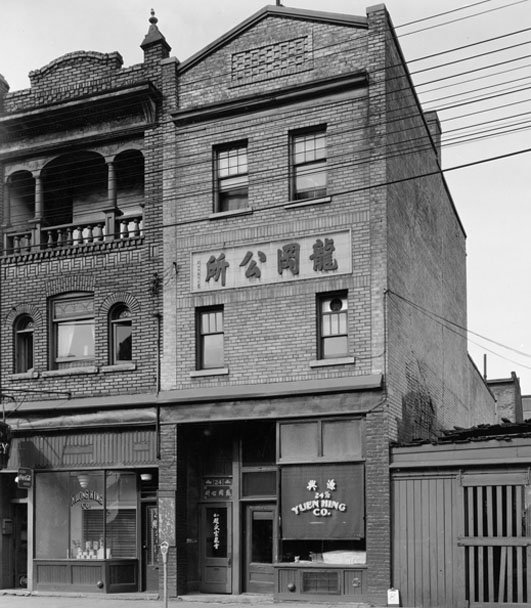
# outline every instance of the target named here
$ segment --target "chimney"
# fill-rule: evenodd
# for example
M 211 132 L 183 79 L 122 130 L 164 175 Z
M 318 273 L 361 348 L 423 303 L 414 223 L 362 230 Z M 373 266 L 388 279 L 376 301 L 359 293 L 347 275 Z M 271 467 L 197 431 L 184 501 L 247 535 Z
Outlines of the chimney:
M 433 143 L 434 143 L 438 159 L 441 160 L 441 127 L 437 112 L 435 111 L 424 112 L 424 116 L 430 132 Z
M 4 101 L 7 94 L 10 88 L 9 85 L 1 73 L 0 75 L 0 111 L 1 113 L 4 109 Z

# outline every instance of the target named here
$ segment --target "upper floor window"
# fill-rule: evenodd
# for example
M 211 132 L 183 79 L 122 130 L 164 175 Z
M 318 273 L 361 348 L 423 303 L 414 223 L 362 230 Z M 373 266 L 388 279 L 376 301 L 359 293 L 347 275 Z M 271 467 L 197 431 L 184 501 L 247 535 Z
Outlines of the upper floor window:
M 197 326 L 197 369 L 211 369 L 222 368 L 224 365 L 224 340 L 223 311 L 223 307 L 211 307 L 197 310 L 196 324 Z
M 346 292 L 332 294 L 324 294 L 319 296 L 318 303 L 319 320 L 318 327 L 318 337 L 319 359 L 338 358 L 348 356 L 348 298 Z
M 117 304 L 111 310 L 109 315 L 110 355 L 110 364 L 117 364 L 132 361 L 132 322 L 131 313 L 128 307 L 123 304 Z
M 76 293 L 54 299 L 52 303 L 52 342 L 53 346 L 52 365 L 56 367 L 62 367 L 69 363 L 79 364 L 94 359 L 95 350 L 95 336 L 94 301 L 92 295 Z
M 248 207 L 248 173 L 247 146 L 246 142 L 240 142 L 230 146 L 226 146 L 219 148 L 215 151 L 215 180 L 216 198 L 215 211 L 219 212 L 236 210 Z
M 323 197 L 327 195 L 327 171 L 326 148 L 326 133 L 323 127 L 316 130 L 293 133 L 291 137 L 291 159 L 292 163 L 291 170 L 292 179 L 291 188 L 291 200 L 299 200 Z
M 33 360 L 34 348 L 33 344 L 34 322 L 32 318 L 28 315 L 22 315 L 16 319 L 14 326 L 14 369 L 15 373 L 23 373 L 32 370 L 34 365 Z

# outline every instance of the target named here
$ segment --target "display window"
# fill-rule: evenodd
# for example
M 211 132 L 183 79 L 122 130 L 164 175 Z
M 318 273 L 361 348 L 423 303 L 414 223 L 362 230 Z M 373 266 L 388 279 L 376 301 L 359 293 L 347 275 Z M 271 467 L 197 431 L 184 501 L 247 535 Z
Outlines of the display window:
M 135 473 L 119 471 L 77 471 L 73 472 L 44 472 L 36 474 L 35 558 L 40 559 L 92 559 L 137 558 L 137 482 Z

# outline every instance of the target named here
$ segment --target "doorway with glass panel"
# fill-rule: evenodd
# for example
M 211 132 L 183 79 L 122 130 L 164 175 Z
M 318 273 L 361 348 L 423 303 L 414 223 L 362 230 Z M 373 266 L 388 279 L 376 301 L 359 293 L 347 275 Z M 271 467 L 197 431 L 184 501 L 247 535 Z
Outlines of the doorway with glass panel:
M 243 540 L 244 558 L 243 564 L 244 570 L 244 591 L 251 593 L 274 593 L 274 572 L 273 568 L 274 554 L 274 542 L 275 504 L 246 504 L 245 509 L 245 516 Z

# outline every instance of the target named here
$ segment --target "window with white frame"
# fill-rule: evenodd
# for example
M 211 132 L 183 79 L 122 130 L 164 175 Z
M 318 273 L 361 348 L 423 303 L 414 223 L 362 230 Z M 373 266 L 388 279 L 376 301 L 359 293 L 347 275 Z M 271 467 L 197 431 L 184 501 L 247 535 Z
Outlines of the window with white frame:
M 248 169 L 247 146 L 247 142 L 240 142 L 227 146 L 220 147 L 215 150 L 215 212 L 233 211 L 246 208 L 248 207 Z
M 196 324 L 197 328 L 197 369 L 204 370 L 222 368 L 224 365 L 224 340 L 223 307 L 209 307 L 197 310 Z
M 327 169 L 326 146 L 326 132 L 323 126 L 314 130 L 308 130 L 297 132 L 291 134 L 291 200 L 297 200 L 319 198 L 327 195 Z
M 95 350 L 95 334 L 94 299 L 92 294 L 82 293 L 75 293 L 55 298 L 52 302 L 51 310 L 52 314 L 52 368 L 68 367 L 72 364 L 77 365 L 84 365 L 94 360 Z
M 320 359 L 339 358 L 348 356 L 348 301 L 347 292 L 338 292 L 338 293 L 318 295 L 318 355 Z

